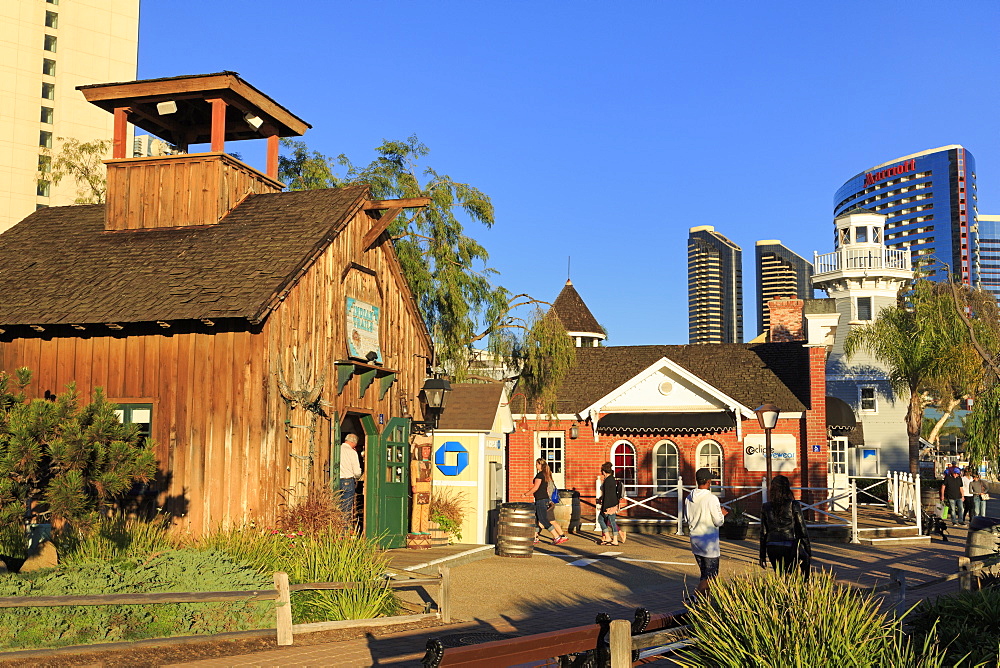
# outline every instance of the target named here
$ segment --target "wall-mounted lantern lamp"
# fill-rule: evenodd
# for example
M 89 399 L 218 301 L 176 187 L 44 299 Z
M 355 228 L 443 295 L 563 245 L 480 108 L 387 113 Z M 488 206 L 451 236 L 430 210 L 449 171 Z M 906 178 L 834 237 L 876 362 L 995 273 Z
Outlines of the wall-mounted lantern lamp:
M 569 433 L 570 439 L 577 439 L 579 435 L 579 428 L 578 424 L 575 420 L 570 428 Z

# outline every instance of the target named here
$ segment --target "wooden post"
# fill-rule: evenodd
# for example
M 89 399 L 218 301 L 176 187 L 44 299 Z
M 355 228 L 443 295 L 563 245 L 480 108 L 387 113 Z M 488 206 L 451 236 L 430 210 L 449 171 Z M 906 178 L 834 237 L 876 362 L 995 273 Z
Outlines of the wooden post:
M 889 575 L 890 583 L 896 585 L 894 597 L 896 614 L 901 617 L 906 611 L 906 581 L 904 571 L 894 568 L 889 568 Z
M 122 159 L 128 157 L 126 154 L 127 144 L 127 127 L 129 108 L 125 107 L 121 107 L 114 110 L 113 129 L 113 148 L 112 159 Z
M 211 105 L 212 109 L 211 132 L 210 136 L 212 152 L 224 152 L 225 130 L 226 110 L 227 104 L 221 97 L 207 100 Z
M 266 174 L 271 178 L 277 180 L 278 176 L 279 152 L 279 138 L 276 132 L 267 136 Z
M 851 544 L 860 544 L 858 528 L 857 489 L 857 485 L 855 481 L 849 481 L 851 512 Z
M 450 567 L 438 567 L 440 578 L 438 608 L 441 621 L 446 624 L 451 623 L 450 608 Z
M 629 668 L 633 665 L 632 660 L 632 649 L 631 624 L 628 620 L 617 619 L 611 621 L 609 637 L 610 642 L 611 668 Z
M 677 535 L 684 535 L 684 490 L 682 477 L 679 474 L 677 484 Z
M 958 557 L 958 565 L 959 577 L 958 579 L 960 591 L 972 591 L 972 574 L 970 570 L 971 564 L 970 557 Z
M 287 573 L 281 572 L 274 572 L 274 578 L 275 588 L 277 589 L 279 596 L 276 602 L 276 619 L 277 641 L 279 646 L 293 645 L 292 622 L 289 582 Z

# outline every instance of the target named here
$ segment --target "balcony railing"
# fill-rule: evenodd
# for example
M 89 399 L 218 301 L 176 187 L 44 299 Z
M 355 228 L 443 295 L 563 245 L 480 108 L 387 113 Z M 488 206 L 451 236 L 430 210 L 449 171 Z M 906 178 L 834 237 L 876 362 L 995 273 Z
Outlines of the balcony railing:
M 824 254 L 814 253 L 814 275 L 843 270 L 900 270 L 907 271 L 911 270 L 910 251 L 882 248 L 847 248 Z

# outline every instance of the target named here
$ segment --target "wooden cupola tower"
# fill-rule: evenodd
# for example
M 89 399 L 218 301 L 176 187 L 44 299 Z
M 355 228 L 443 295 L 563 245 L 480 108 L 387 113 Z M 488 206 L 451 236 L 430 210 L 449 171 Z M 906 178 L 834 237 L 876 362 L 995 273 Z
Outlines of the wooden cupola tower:
M 107 231 L 214 225 L 250 194 L 281 192 L 284 186 L 277 180 L 279 137 L 301 136 L 311 126 L 241 78 L 235 71 L 116 83 L 78 86 L 88 101 L 114 114 L 113 155 L 106 163 L 108 169 L 105 223 Z M 181 153 L 172 155 L 134 158 L 127 156 L 127 122 L 173 144 Z M 225 153 L 225 142 L 267 138 L 266 174 Z M 209 144 L 209 152 L 187 153 L 191 144 Z

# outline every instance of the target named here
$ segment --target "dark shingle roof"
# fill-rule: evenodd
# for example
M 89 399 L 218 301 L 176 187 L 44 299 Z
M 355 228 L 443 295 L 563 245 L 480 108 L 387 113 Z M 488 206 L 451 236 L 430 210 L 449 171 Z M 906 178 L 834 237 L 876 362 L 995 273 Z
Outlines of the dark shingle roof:
M 367 194 L 367 186 L 256 195 L 249 197 L 216 225 L 121 232 L 104 232 L 104 204 L 40 209 L 0 236 L 0 282 L 5 286 L 0 303 L 0 325 L 147 322 L 191 319 L 244 318 L 256 323 L 264 318 L 278 296 L 288 289 L 309 261 L 330 242 Z
M 577 413 L 626 382 L 664 356 L 750 409 L 768 402 L 776 404 L 784 411 L 801 412 L 809 405 L 808 350 L 800 343 L 793 343 L 666 345 L 576 348 L 576 362 L 560 386 L 557 398 L 558 413 Z
M 573 286 L 572 282 L 568 280 L 553 304 L 550 312 L 554 313 L 568 332 L 578 332 L 603 334 L 604 330 L 593 315 Z
M 447 401 L 446 408 L 442 413 L 437 428 L 439 430 L 468 430 L 487 431 L 491 430 L 496 417 L 503 388 L 501 383 L 485 383 L 473 384 L 452 384 L 452 392 Z

